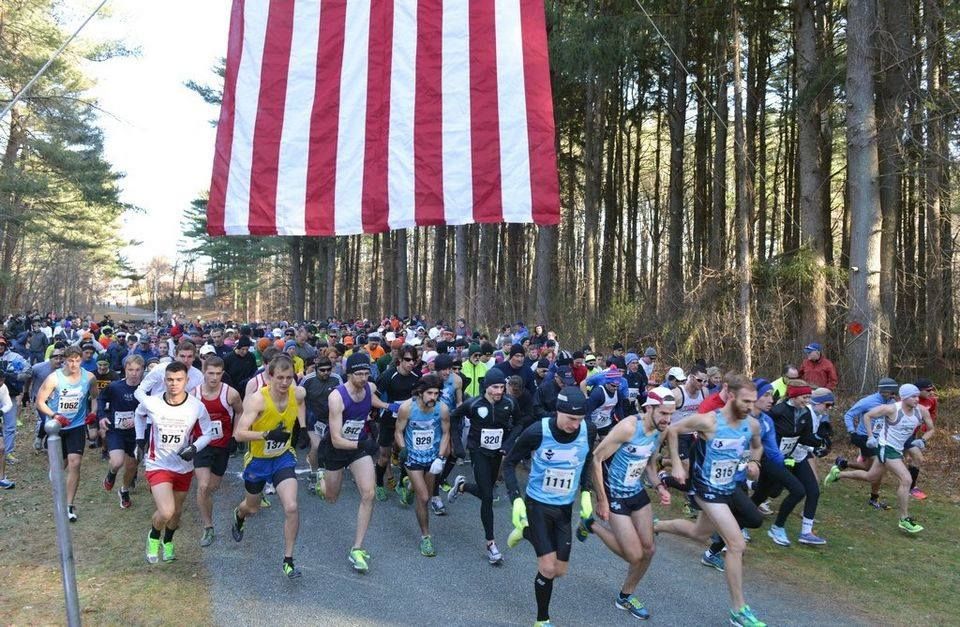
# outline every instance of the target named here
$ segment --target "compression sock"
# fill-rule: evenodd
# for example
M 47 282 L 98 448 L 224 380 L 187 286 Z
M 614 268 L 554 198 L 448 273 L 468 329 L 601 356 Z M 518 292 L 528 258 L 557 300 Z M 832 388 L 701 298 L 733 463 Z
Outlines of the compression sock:
M 176 529 L 166 528 L 164 531 L 163 542 L 168 543 L 172 541 Z
M 553 578 L 547 578 L 538 572 L 535 578 L 535 594 L 537 605 L 537 621 L 545 621 L 549 620 L 549 606 L 552 594 L 553 582 Z
M 150 538 L 155 540 L 159 540 L 161 536 L 161 531 L 153 527 L 151 527 L 151 532 L 150 530 L 149 536 Z
M 293 568 L 294 564 L 292 556 L 289 557 L 285 556 L 283 560 L 284 564 L 287 564 Z
M 908 469 L 912 479 L 911 485 L 910 487 L 912 491 L 916 486 L 920 470 L 918 467 L 913 466 L 909 466 Z
M 803 517 L 802 519 L 801 534 L 812 534 L 813 531 L 814 519 Z
M 618 598 L 620 602 L 625 602 L 630 598 L 631 594 L 620 591 L 618 594 Z
M 116 480 L 117 474 L 116 472 L 108 471 L 107 475 L 107 479 L 109 483 L 113 484 Z
M 375 464 L 375 472 L 376 486 L 380 487 L 384 487 L 384 477 L 387 468 L 386 465 L 381 466 L 380 464 Z

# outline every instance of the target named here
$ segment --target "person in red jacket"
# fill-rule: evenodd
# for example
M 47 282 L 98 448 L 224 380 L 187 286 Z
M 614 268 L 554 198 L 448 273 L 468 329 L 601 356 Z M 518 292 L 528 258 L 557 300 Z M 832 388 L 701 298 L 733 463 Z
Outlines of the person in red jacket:
M 800 378 L 813 388 L 822 387 L 835 390 L 838 383 L 838 376 L 834 364 L 822 354 L 822 348 L 819 343 L 813 342 L 804 347 L 806 358 L 801 365 L 799 371 Z

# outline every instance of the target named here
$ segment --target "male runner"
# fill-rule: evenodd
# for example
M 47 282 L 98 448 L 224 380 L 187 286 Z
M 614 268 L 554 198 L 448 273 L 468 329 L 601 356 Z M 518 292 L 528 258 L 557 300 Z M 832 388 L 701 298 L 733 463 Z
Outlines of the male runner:
M 923 527 L 915 522 L 909 515 L 910 489 L 912 478 L 903 460 L 904 449 L 909 444 L 923 451 L 935 430 L 934 425 L 927 410 L 919 405 L 920 390 L 914 384 L 904 384 L 899 387 L 900 402 L 878 406 L 863 415 L 868 438 L 866 446 L 878 449 L 878 461 L 868 471 L 858 470 L 841 471 L 838 465 L 833 466 L 824 481 L 824 486 L 841 479 L 853 479 L 873 483 L 881 479 L 885 470 L 896 476 L 899 481 L 897 492 L 899 519 L 898 528 L 912 535 L 923 531 Z M 915 431 L 922 423 L 927 429 L 920 438 L 914 438 Z M 873 420 L 882 419 L 877 435 L 873 428 Z
M 536 627 L 551 626 L 549 611 L 554 579 L 567 574 L 572 538 L 571 520 L 573 503 L 579 489 L 582 517 L 589 518 L 592 511 L 590 496 L 590 473 L 582 471 L 591 461 L 591 450 L 596 434 L 594 426 L 582 420 L 586 414 L 586 397 L 578 387 L 567 387 L 558 396 L 556 417 L 546 417 L 526 428 L 514 444 L 504 463 L 504 477 L 513 505 L 513 529 L 508 540 L 508 546 L 515 547 L 523 537 L 533 544 L 538 560 L 538 571 L 534 581 L 537 615 Z M 516 466 L 529 455 L 532 459 L 530 473 L 526 488 L 526 501 L 522 498 L 516 475 Z
M 869 438 L 863 416 L 869 411 L 881 405 L 892 404 L 896 402 L 895 396 L 899 387 L 893 378 L 884 377 L 878 381 L 877 392 L 859 399 L 844 415 L 844 421 L 851 443 L 860 449 L 860 459 L 848 461 L 842 457 L 836 457 L 835 464 L 842 470 L 849 468 L 863 470 L 870 470 L 878 454 L 877 448 L 868 446 L 867 442 Z M 875 482 L 871 484 L 868 504 L 878 510 L 886 510 L 890 508 L 879 496 L 882 474 Z
M 77 346 L 69 346 L 64 349 L 64 366 L 50 374 L 42 385 L 35 400 L 36 411 L 46 418 L 55 418 L 62 427 L 60 434 L 62 453 L 67 462 L 66 471 L 66 480 L 69 522 L 77 522 L 78 516 L 74 502 L 79 484 L 79 473 L 86 440 L 86 425 L 96 423 L 97 398 L 94 374 L 81 368 L 82 352 Z
M 414 369 L 419 358 L 416 347 L 405 345 L 400 350 L 400 359 L 389 367 L 380 377 L 377 382 L 377 388 L 387 403 L 400 403 L 411 398 L 413 389 L 420 377 Z M 377 440 L 379 449 L 375 470 L 376 487 L 375 492 L 377 501 L 386 501 L 388 494 L 383 480 L 390 462 L 391 452 L 395 442 L 395 429 L 396 417 L 390 410 L 382 412 L 379 421 L 379 431 Z
M 179 526 L 184 503 L 193 477 L 193 459 L 212 439 L 210 418 L 202 403 L 187 393 L 188 367 L 180 362 L 172 362 L 163 368 L 165 376 L 165 392 L 161 395 L 149 395 L 140 403 L 147 416 L 135 415 L 136 444 L 142 451 L 146 446 L 145 434 L 148 418 L 150 422 L 150 444 L 145 456 L 146 475 L 156 507 L 152 519 L 152 526 L 147 538 L 146 557 L 148 563 L 155 564 L 159 561 L 162 547 L 164 563 L 175 560 L 174 533 Z M 192 436 L 198 424 L 202 435 L 194 440 Z
M 106 432 L 106 442 L 109 454 L 109 468 L 103 481 L 103 487 L 107 492 L 112 491 L 119 471 L 122 467 L 124 471 L 123 481 L 118 491 L 121 509 L 126 509 L 132 506 L 129 493 L 137 474 L 138 460 L 136 454 L 136 435 L 134 417 L 139 404 L 134 395 L 144 375 L 144 361 L 139 355 L 132 355 L 124 361 L 124 379 L 113 382 L 100 393 L 99 402 L 101 413 L 100 428 Z
M 342 383 L 340 377 L 332 372 L 333 366 L 330 358 L 320 353 L 316 359 L 314 371 L 306 375 L 301 384 L 306 393 L 307 420 L 308 432 L 311 444 L 307 458 L 313 475 L 315 493 L 322 498 L 325 494 L 324 479 L 326 465 L 321 450 L 322 443 L 328 437 L 329 419 L 328 399 L 333 390 Z
M 346 361 L 347 382 L 338 386 L 328 399 L 329 413 L 329 438 L 324 455 L 327 466 L 325 477 L 325 499 L 332 504 L 337 500 L 343 480 L 343 468 L 349 468 L 358 488 L 360 498 L 354 542 L 348 557 L 355 570 L 364 573 L 368 571 L 370 555 L 363 547 L 363 541 L 372 516 L 374 498 L 375 476 L 372 456 L 377 452 L 377 442 L 370 434 L 367 423 L 371 408 L 396 410 L 379 399 L 376 395 L 377 389 L 375 384 L 369 382 L 370 362 L 367 354 L 357 353 L 350 356 Z
M 666 432 L 673 463 L 672 470 L 674 477 L 683 484 L 687 478 L 679 457 L 678 434 L 694 431 L 698 434 L 697 451 L 691 469 L 691 480 L 695 501 L 702 511 L 696 521 L 680 519 L 657 522 L 654 531 L 679 534 L 696 540 L 705 541 L 713 531 L 717 531 L 725 542 L 727 549 L 725 573 L 733 607 L 728 614 L 731 624 L 752 627 L 764 627 L 745 601 L 742 586 L 742 558 L 746 543 L 730 504 L 737 499 L 744 500 L 743 508 L 749 508 L 752 504 L 744 491 L 736 488 L 740 465 L 747 459 L 746 472 L 751 479 L 758 479 L 762 454 L 759 423 L 749 415 L 757 398 L 756 385 L 743 375 L 729 375 L 725 383 L 728 399 L 722 408 L 702 414 L 698 413 L 671 425 Z
M 444 382 L 438 375 L 427 375 L 418 381 L 412 398 L 402 403 L 397 413 L 395 440 L 401 462 L 405 465 L 415 496 L 415 508 L 417 520 L 421 531 L 420 551 L 423 556 L 432 557 L 436 555 L 429 529 L 429 517 L 427 505 L 438 475 L 442 470 L 450 445 L 450 426 L 449 411 L 445 403 L 439 401 Z
M 234 437 L 239 442 L 249 442 L 243 473 L 245 497 L 234 511 L 233 538 L 238 542 L 243 539 L 245 519 L 259 512 L 262 492 L 268 480 L 274 485 L 284 511 L 284 555 L 281 571 L 289 578 L 299 578 L 302 573 L 294 564 L 293 551 L 299 527 L 299 518 L 295 469 L 297 462 L 291 442 L 295 422 L 300 425 L 297 448 L 305 448 L 310 445 L 306 427 L 305 391 L 294 385 L 295 374 L 292 359 L 279 353 L 270 362 L 268 369 L 270 384 L 247 396 L 243 403 L 243 413 L 234 428 Z
M 578 539 L 585 540 L 587 536 L 583 532 L 595 533 L 611 551 L 629 564 L 627 576 L 615 602 L 616 606 L 639 619 L 648 619 L 650 614 L 646 607 L 634 594 L 637 586 L 648 568 L 654 552 L 653 513 L 642 480 L 644 472 L 659 491 L 668 494 L 664 485 L 658 481 L 654 455 L 660 446 L 662 434 L 669 425 L 677 401 L 668 388 L 658 388 L 649 393 L 644 406 L 643 416 L 631 415 L 620 421 L 598 445 L 594 452 L 592 468 L 594 485 L 604 487 L 596 490 L 597 502 L 596 514 L 601 520 L 609 522 L 609 529 L 590 518 L 582 519 Z
M 493 565 L 501 565 L 503 558 L 495 542 L 493 504 L 494 487 L 498 477 L 504 453 L 508 448 L 508 437 L 518 422 L 517 405 L 513 398 L 505 394 L 505 378 L 502 370 L 495 368 L 488 371 L 485 377 L 486 387 L 482 396 L 472 398 L 457 408 L 451 415 L 452 434 L 461 434 L 464 419 L 470 420 L 467 441 L 474 473 L 474 483 L 467 484 L 464 475 L 457 475 L 448 494 L 448 502 L 453 502 L 464 492 L 472 494 L 481 500 L 481 520 L 484 528 L 488 561 Z M 452 443 L 458 457 L 464 458 L 461 439 L 457 436 Z
M 194 468 L 199 483 L 196 496 L 203 530 L 199 543 L 201 547 L 209 546 L 214 541 L 214 529 L 212 519 L 213 504 L 212 497 L 219 487 L 228 465 L 233 439 L 233 423 L 235 416 L 242 414 L 243 405 L 238 391 L 223 382 L 224 362 L 222 358 L 216 355 L 210 355 L 203 364 L 204 383 L 190 392 L 200 400 L 208 412 L 211 422 L 211 435 L 213 439 L 206 448 L 199 452 L 194 460 Z

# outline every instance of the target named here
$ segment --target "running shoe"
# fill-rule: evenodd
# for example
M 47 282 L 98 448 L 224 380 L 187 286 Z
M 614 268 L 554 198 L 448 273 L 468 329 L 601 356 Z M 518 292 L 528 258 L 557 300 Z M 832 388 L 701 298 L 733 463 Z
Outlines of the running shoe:
M 730 611 L 729 623 L 733 625 L 747 627 L 766 627 L 766 624 L 760 621 L 754 614 L 748 605 L 744 605 L 738 612 Z
M 453 484 L 447 492 L 447 503 L 449 504 L 457 500 L 462 493 L 462 488 L 465 483 L 465 477 L 462 475 L 458 475 L 454 480 Z
M 716 554 L 712 553 L 708 550 L 706 550 L 701 557 L 701 564 L 711 567 L 721 572 L 725 572 L 725 562 L 723 557 L 718 553 Z
M 130 497 L 129 492 L 122 489 L 119 489 L 118 493 L 120 504 L 121 509 L 126 509 L 130 508 L 132 504 Z
M 272 482 L 267 482 L 264 488 L 263 493 L 267 495 L 269 495 L 276 494 L 276 490 Z
M 386 478 L 386 488 L 391 491 L 396 489 L 397 485 L 397 480 L 392 473 Z
M 146 559 L 149 564 L 157 564 L 159 561 L 159 555 L 161 543 L 160 538 L 152 538 L 148 535 L 146 549 Z
M 366 550 L 359 548 L 351 550 L 348 558 L 353 567 L 357 572 L 366 573 L 369 568 L 368 561 L 370 556 Z
M 396 489 L 396 492 L 402 505 L 406 506 L 411 504 L 413 500 L 413 494 L 409 477 L 404 477 Z
M 175 548 L 173 540 L 162 543 L 163 554 L 162 558 L 164 562 L 170 562 L 175 561 Z
M 749 543 L 752 539 L 751 535 L 748 530 L 749 529 L 744 528 L 740 530 L 745 542 Z
M 211 545 L 214 539 L 214 527 L 205 527 L 200 540 L 199 543 L 201 547 L 205 547 Z
M 105 491 L 109 492 L 113 489 L 115 482 L 116 476 L 114 475 L 113 479 L 111 479 L 109 471 L 105 476 L 103 480 L 102 485 Z
M 886 502 L 879 499 L 873 499 L 868 499 L 868 504 L 875 509 L 885 511 L 890 509 L 890 506 Z
M 264 508 L 270 508 L 272 504 L 271 501 L 261 494 L 261 499 L 260 506 Z
M 767 534 L 774 542 L 776 544 L 780 546 L 787 547 L 791 545 L 791 543 L 787 536 L 783 527 L 779 527 L 773 524 L 768 531 Z
M 921 532 L 924 528 L 918 524 L 910 517 L 906 517 L 900 519 L 898 526 L 901 530 L 911 534 L 915 534 Z
M 15 482 L 4 477 L 0 479 L 0 489 L 7 489 L 7 490 L 15 488 Z
M 844 470 L 848 468 L 848 463 L 845 458 L 841 456 L 837 456 L 835 459 L 835 465 L 841 469 Z
M 698 513 L 693 509 L 689 503 L 684 503 L 683 508 L 683 512 L 686 517 L 692 520 L 698 518 Z
M 323 470 L 321 470 L 316 473 L 316 476 L 314 486 L 314 491 L 321 499 L 325 499 L 325 485 L 324 480 L 325 474 Z
M 284 561 L 282 564 L 282 570 L 285 576 L 291 579 L 298 578 L 302 576 L 302 572 L 291 562 Z
M 235 508 L 233 515 L 234 520 L 231 531 L 233 539 L 237 542 L 241 541 L 243 537 L 245 520 L 239 517 L 239 508 Z
M 927 495 L 923 491 L 915 487 L 910 490 L 910 495 L 914 498 L 918 500 L 923 500 L 927 498 Z
M 595 522 L 592 516 L 586 519 L 580 518 L 578 526 L 576 530 L 576 536 L 579 542 L 585 542 L 592 531 L 592 524 Z
M 440 497 L 432 497 L 430 501 L 430 506 L 432 511 L 434 515 L 439 516 L 444 516 L 448 515 L 443 502 Z
M 420 552 L 422 556 L 427 557 L 432 557 L 436 556 L 436 552 L 434 547 L 430 536 L 422 536 L 420 544 Z
M 383 486 L 377 486 L 375 492 L 376 500 L 381 502 L 386 501 L 388 496 L 386 488 Z
M 770 505 L 770 500 L 768 499 L 762 503 L 758 506 L 758 510 L 761 514 L 765 516 L 769 516 L 774 513 Z
M 77 522 L 78 518 L 77 512 L 75 506 L 69 504 L 67 514 L 69 522 Z
M 488 560 L 491 565 L 500 565 L 503 561 L 503 557 L 497 546 L 495 542 L 491 542 L 486 546 L 487 556 Z
M 515 527 L 510 533 L 507 540 L 508 548 L 515 548 L 523 539 L 523 529 L 517 528 Z
M 42 451 L 43 447 L 43 441 L 41 437 L 35 436 L 33 443 L 33 447 L 37 455 Z
M 838 481 L 841 469 L 838 465 L 833 465 L 830 470 L 825 477 L 823 484 L 825 487 L 832 483 Z
M 440 490 L 444 492 L 449 492 L 452 486 L 447 482 L 446 481 L 441 484 Z
M 19 460 L 14 454 L 10 453 L 9 452 L 6 456 L 6 460 L 7 464 L 14 465 L 16 465 L 19 461 Z
M 548 619 L 549 620 L 541 621 L 537 621 L 534 623 L 534 627 L 554 627 L 554 623 Z
M 799 543 L 807 545 L 816 546 L 828 544 L 826 540 L 822 538 L 817 536 L 811 532 L 812 533 L 803 533 L 799 535 L 798 540 Z
M 632 616 L 638 619 L 645 620 L 650 619 L 650 614 L 643 603 L 634 595 L 630 595 L 625 599 L 618 597 L 615 602 L 615 606 L 619 609 L 628 611 Z
M 311 470 L 307 473 L 306 480 L 307 483 L 315 483 L 317 478 L 317 472 Z

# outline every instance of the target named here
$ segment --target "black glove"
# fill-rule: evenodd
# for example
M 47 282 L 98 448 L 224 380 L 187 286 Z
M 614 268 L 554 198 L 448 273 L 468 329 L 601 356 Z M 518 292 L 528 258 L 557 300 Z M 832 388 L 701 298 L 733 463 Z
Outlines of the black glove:
M 238 443 L 235 438 L 231 437 L 229 441 L 228 448 L 229 455 L 233 455 L 237 451 L 238 447 Z
M 376 440 L 371 437 L 367 438 L 359 442 L 359 448 L 366 453 L 374 457 L 378 456 L 379 446 Z
M 177 451 L 178 456 L 185 461 L 192 461 L 197 453 L 197 448 L 191 444 Z
M 278 427 L 266 433 L 264 437 L 265 440 L 280 443 L 287 442 L 291 436 L 290 432 L 285 431 L 282 427 Z
M 308 448 L 311 444 L 308 432 L 306 428 L 301 428 L 298 433 L 297 440 L 297 448 L 302 450 Z
M 135 456 L 138 462 L 138 463 L 142 461 L 144 456 L 146 446 L 146 442 L 145 438 L 141 438 L 135 440 Z

